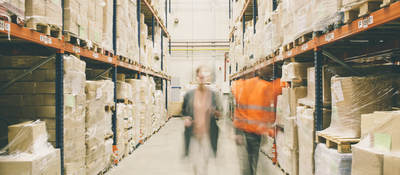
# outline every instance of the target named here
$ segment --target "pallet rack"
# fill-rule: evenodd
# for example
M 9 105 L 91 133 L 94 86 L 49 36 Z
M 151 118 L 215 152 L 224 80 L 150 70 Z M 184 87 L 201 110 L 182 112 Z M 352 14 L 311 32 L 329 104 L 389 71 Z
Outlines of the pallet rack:
M 139 64 L 129 64 L 117 59 L 120 56 L 115 54 L 116 47 L 116 0 L 113 0 L 113 47 L 114 53 L 104 51 L 100 52 L 89 50 L 89 49 L 74 45 L 66 41 L 63 37 L 57 38 L 29 29 L 18 24 L 13 23 L 5 18 L 0 18 L 0 53 L 5 53 L 9 55 L 16 55 L 19 53 L 28 53 L 41 52 L 55 56 L 56 82 L 56 91 L 55 95 L 56 99 L 56 148 L 59 148 L 61 153 L 61 171 L 64 175 L 64 157 L 63 110 L 64 105 L 63 84 L 63 54 L 72 54 L 80 57 L 92 66 L 104 68 L 106 69 L 102 74 L 111 71 L 114 84 L 114 103 L 117 103 L 116 92 L 117 73 L 121 70 L 122 72 L 133 73 L 139 75 L 146 75 L 154 77 L 161 81 L 161 88 L 165 93 L 166 102 L 168 99 L 168 83 L 172 78 L 166 74 L 162 68 L 160 72 Z M 147 0 L 137 0 L 138 12 L 138 20 L 140 23 L 140 12 L 144 12 L 146 16 L 151 16 L 152 22 L 152 27 L 154 27 L 154 18 L 162 29 L 161 43 L 164 35 L 168 38 L 170 43 L 171 37 L 168 32 L 166 26 L 153 8 Z M 48 59 L 44 59 L 42 63 L 33 67 L 24 73 L 8 83 L 6 88 L 10 86 L 15 82 L 27 75 L 55 57 L 51 55 Z M 117 151 L 116 148 L 117 139 L 116 134 L 116 113 L 114 111 L 112 121 L 112 129 L 114 134 L 113 141 L 113 151 Z M 167 4 L 168 0 L 165 0 L 166 8 L 165 16 L 167 16 Z M 144 7 L 141 11 L 141 3 Z M 161 53 L 163 59 L 163 47 Z M 163 60 L 160 66 L 163 67 Z M 165 108 L 168 108 L 167 101 Z M 140 35 L 140 26 L 138 26 L 139 30 Z M 167 24 L 167 17 L 165 21 Z M 154 43 L 154 34 L 153 41 Z M 140 36 L 139 43 L 140 45 Z
M 384 59 L 389 60 L 394 65 L 399 65 L 400 41 L 400 2 L 393 2 L 393 3 L 376 11 L 355 20 L 338 28 L 323 34 L 317 35 L 310 40 L 304 43 L 286 51 L 281 51 L 281 53 L 271 58 L 264 58 L 259 62 L 245 69 L 230 75 L 230 82 L 241 78 L 254 76 L 255 72 L 261 70 L 273 70 L 270 72 L 275 72 L 276 66 L 281 64 L 285 61 L 296 60 L 305 60 L 314 61 L 315 73 L 315 130 L 319 132 L 322 128 L 322 67 L 325 62 L 324 58 L 328 58 L 328 60 L 339 64 L 345 68 L 357 74 L 363 74 L 353 70 L 348 62 L 365 57 L 373 57 L 374 60 Z M 247 0 L 242 12 L 238 18 L 238 20 L 242 19 L 244 22 L 249 11 L 252 11 L 249 5 L 251 0 Z M 253 20 L 256 20 L 256 13 L 253 13 Z

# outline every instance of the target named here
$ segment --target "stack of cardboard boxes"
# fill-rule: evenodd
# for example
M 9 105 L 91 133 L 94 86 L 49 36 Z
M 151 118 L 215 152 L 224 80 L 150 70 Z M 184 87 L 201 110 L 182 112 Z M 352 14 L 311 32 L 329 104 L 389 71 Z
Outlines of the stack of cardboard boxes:
M 400 174 L 400 169 L 399 167 L 400 157 L 399 153 L 400 149 L 400 141 L 398 136 L 400 133 L 399 124 L 400 126 L 400 115 L 399 111 L 375 111 L 377 112 L 361 115 L 361 133 L 363 137 L 362 141 L 358 144 L 352 146 L 353 161 L 352 164 L 352 175 L 371 174 L 381 175 L 392 174 Z
M 55 83 L 55 61 L 50 61 L 31 74 L 9 87 L 2 96 L 1 105 L 1 115 L 7 118 L 10 123 L 17 123 L 21 121 L 25 121 L 35 119 L 40 119 L 46 122 L 47 128 L 49 135 L 49 142 L 55 146 L 56 112 L 55 92 L 56 88 Z M 85 63 L 73 56 L 64 56 L 64 112 L 64 132 L 65 174 L 81 173 L 85 171 L 85 164 L 84 160 L 85 150 L 85 106 L 86 102 L 85 89 L 85 83 L 86 79 L 85 72 Z M 2 77 L 2 81 L 9 81 L 14 78 L 28 68 L 43 61 L 47 57 L 33 56 L 17 56 L 13 57 L 5 57 L 1 58 L 1 71 L 10 76 L 6 77 Z
M 109 144 L 107 147 L 106 144 L 111 142 L 104 139 L 110 134 L 111 127 L 111 123 L 105 121 L 111 119 L 111 111 L 106 111 L 106 106 L 113 102 L 113 91 L 114 87 L 112 82 L 108 80 L 102 81 L 86 81 L 86 96 L 87 94 L 86 114 L 86 174 L 97 174 L 103 171 L 110 163 L 110 159 L 112 155 L 108 154 L 113 151 Z M 106 150 L 106 147 L 110 149 L 110 150 Z
M 306 36 L 306 39 L 311 37 L 313 31 L 327 31 L 331 25 L 339 25 L 342 21 L 342 15 L 341 10 L 342 4 L 342 0 L 321 0 L 317 1 L 295 0 L 283 0 L 279 2 L 270 1 L 258 0 L 258 13 L 257 22 L 255 25 L 255 33 L 253 29 L 254 27 L 253 20 L 246 19 L 245 28 L 243 29 L 243 23 L 237 20 L 243 9 L 245 1 L 234 1 L 232 7 L 232 12 L 233 16 L 230 21 L 230 31 L 233 31 L 233 36 L 230 45 L 230 57 L 234 66 L 238 63 L 238 71 L 242 70 L 244 67 L 252 65 L 258 61 L 272 54 L 280 48 L 286 50 L 285 46 L 293 42 L 302 36 Z M 273 8 L 274 4 L 277 5 L 275 11 Z M 246 30 L 243 36 L 243 30 Z M 254 47 L 256 46 L 263 46 L 261 47 Z M 237 71 L 234 69 L 234 73 Z
M 26 0 L 25 3 L 25 23 L 28 28 L 37 29 L 37 24 L 47 24 L 52 25 L 58 27 L 58 29 L 62 29 L 62 15 L 61 0 L 54 0 L 50 1 L 46 0 Z
M 47 141 L 48 136 L 46 130 L 46 126 L 45 122 L 41 121 L 36 121 L 34 122 L 30 121 L 8 126 L 8 136 L 9 142 L 7 155 L 2 153 L 2 156 L 0 156 L 0 174 L 48 174 L 59 175 L 61 174 L 60 157 L 60 149 L 54 149 Z

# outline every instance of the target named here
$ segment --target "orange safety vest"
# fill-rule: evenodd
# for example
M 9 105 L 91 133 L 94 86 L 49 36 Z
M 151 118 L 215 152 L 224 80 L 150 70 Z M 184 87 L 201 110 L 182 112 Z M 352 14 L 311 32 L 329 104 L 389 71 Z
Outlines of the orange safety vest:
M 282 88 L 281 83 L 279 78 L 271 82 L 266 81 L 256 77 L 249 79 L 245 80 L 241 80 L 235 81 L 232 87 L 232 92 L 235 98 L 236 102 L 236 106 L 234 114 L 234 126 L 239 129 L 249 132 L 261 135 L 262 134 L 267 134 L 274 137 L 275 131 L 274 126 L 276 115 L 276 110 L 277 96 L 282 93 Z

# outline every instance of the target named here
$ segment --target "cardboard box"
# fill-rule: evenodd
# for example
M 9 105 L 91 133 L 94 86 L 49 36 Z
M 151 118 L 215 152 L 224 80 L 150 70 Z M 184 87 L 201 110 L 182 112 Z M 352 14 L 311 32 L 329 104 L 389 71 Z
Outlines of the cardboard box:
M 284 125 L 284 134 L 285 142 L 286 146 L 293 150 L 298 150 L 298 137 L 297 126 L 296 119 L 295 117 L 291 117 L 287 119 L 285 124 Z
M 326 148 L 328 147 L 324 144 L 318 144 L 316 149 L 315 152 L 315 174 L 318 175 L 351 175 L 352 158 L 352 154 L 350 153 L 338 153 L 337 149 L 330 148 Z
M 38 155 L 26 155 L 14 157 L 15 156 L 9 157 L 0 157 L 0 174 L 9 175 L 61 175 L 61 169 L 60 162 L 61 164 L 60 155 L 60 149 L 54 149 L 44 154 Z
M 395 153 L 385 153 L 384 158 L 384 163 L 383 174 L 386 175 L 399 175 L 400 173 L 400 155 Z
M 392 80 L 384 76 L 372 76 L 368 77 L 332 77 L 332 122 L 329 128 L 323 131 L 325 134 L 337 137 L 348 138 L 359 138 L 361 135 L 361 115 L 374 112 L 374 111 L 387 110 L 391 110 L 393 93 L 392 88 Z
M 23 152 L 32 153 L 37 149 L 33 146 L 39 142 L 47 142 L 47 137 L 46 126 L 45 122 L 39 121 L 41 122 L 26 122 L 14 125 L 12 125 L 8 126 L 8 133 L 9 149 L 10 153 L 19 152 Z
M 378 137 L 384 139 L 374 139 L 373 144 L 378 147 L 384 151 L 400 151 L 400 137 L 398 137 L 400 134 L 400 111 L 376 111 L 376 112 L 369 114 L 362 115 L 361 120 L 361 131 L 365 137 L 368 133 L 373 137 Z M 375 135 L 378 134 L 378 136 Z
M 296 116 L 297 120 L 298 135 L 299 157 L 299 162 L 301 162 L 299 165 L 299 175 L 310 175 L 314 174 L 314 147 L 315 139 L 314 132 L 315 134 L 314 125 L 314 109 L 303 106 L 297 106 L 297 112 Z M 329 127 L 331 117 L 329 110 L 323 109 L 323 128 Z
M 315 67 L 311 67 L 307 69 L 307 95 L 305 98 L 299 99 L 299 103 L 300 103 L 307 106 L 314 107 L 315 105 Z M 322 75 L 323 83 L 322 81 L 323 95 L 323 102 L 324 106 L 329 106 L 331 103 L 331 79 L 333 75 L 327 71 L 327 67 L 323 67 Z
M 369 148 L 365 148 L 361 146 L 353 145 L 352 148 L 352 153 L 353 157 L 352 164 L 352 175 L 383 175 L 383 163 L 384 154 L 375 150 Z

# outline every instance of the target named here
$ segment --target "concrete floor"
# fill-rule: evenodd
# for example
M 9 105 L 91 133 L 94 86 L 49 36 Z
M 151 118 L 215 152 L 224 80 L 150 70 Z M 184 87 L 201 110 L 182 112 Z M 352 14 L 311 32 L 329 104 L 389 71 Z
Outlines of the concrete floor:
M 154 135 L 130 155 L 121 161 L 118 166 L 111 169 L 106 175 L 190 175 L 194 174 L 190 161 L 183 158 L 183 130 L 184 132 L 183 122 L 181 119 L 173 118 L 160 131 L 160 132 Z M 217 158 L 211 160 L 209 164 L 209 175 L 222 175 L 226 174 L 233 175 L 240 175 L 239 163 L 236 144 L 234 142 L 234 134 L 232 124 L 229 119 L 224 119 L 219 121 L 220 133 L 218 153 Z M 272 162 L 262 154 L 260 154 L 260 158 L 258 171 L 258 175 L 278 175 L 282 174 L 279 169 L 272 165 Z

